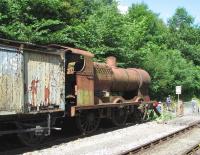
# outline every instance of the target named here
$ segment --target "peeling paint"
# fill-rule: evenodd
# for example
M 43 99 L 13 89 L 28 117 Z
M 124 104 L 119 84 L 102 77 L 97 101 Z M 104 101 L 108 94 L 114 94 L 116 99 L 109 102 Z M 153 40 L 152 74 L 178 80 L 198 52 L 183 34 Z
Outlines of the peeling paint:
M 22 63 L 23 57 L 16 49 L 12 48 L 10 48 L 0 47 L 0 111 L 21 112 L 23 111 L 23 68 Z
M 60 56 L 41 53 L 30 53 L 26 52 L 24 53 L 25 59 L 25 82 L 29 87 L 29 89 L 26 97 L 27 101 L 26 102 L 31 104 L 32 107 L 43 106 L 55 105 L 59 105 L 61 103 L 61 99 L 60 94 L 64 94 L 64 74 L 62 66 L 60 66 L 61 58 L 59 57 Z
M 39 81 L 40 80 L 33 80 L 31 81 L 31 85 L 30 89 L 32 93 L 32 102 L 33 106 L 37 105 L 35 104 L 36 100 L 35 102 L 37 94 L 37 89 Z
M 62 102 L 63 104 L 63 97 L 61 97 L 61 94 L 65 94 L 64 91 L 65 84 L 64 71 L 62 64 L 61 59 L 59 55 L 53 55 L 44 53 L 25 51 L 24 50 L 22 55 L 17 49 L 13 48 L 6 48 L 0 46 L 0 113 L 4 111 L 17 113 L 21 113 L 30 111 L 31 107 L 37 108 L 38 106 L 43 107 L 47 107 L 50 105 L 57 105 L 58 108 Z

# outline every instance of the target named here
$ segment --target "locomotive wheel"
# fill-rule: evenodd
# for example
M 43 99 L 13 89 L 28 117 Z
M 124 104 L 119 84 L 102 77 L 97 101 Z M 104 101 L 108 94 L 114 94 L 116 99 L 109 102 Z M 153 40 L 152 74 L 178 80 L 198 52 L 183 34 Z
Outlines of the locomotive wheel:
M 152 106 L 148 105 L 149 106 L 146 106 L 145 112 L 143 116 L 143 121 L 147 121 L 155 119 L 156 114 L 158 116 L 160 116 L 160 114 L 157 110 L 157 109 Z
M 36 146 L 41 143 L 45 140 L 45 136 L 43 135 L 37 136 L 36 137 L 35 132 L 21 132 L 23 133 L 18 133 L 17 135 L 19 139 L 24 145 L 29 146 L 31 147 Z M 19 130 L 26 130 L 27 128 L 28 127 L 22 124 L 17 123 L 16 125 Z
M 97 130 L 98 126 L 99 126 L 100 122 L 99 112 L 96 110 L 88 110 L 90 111 L 83 110 L 85 111 L 81 111 L 79 115 L 79 116 L 76 117 L 76 122 L 77 126 L 81 133 L 85 134 L 89 134 Z
M 121 108 L 117 107 L 118 108 L 114 108 L 112 111 L 112 120 L 113 124 L 117 126 L 121 126 L 125 125 L 125 124 L 127 120 L 128 115 L 128 111 L 127 111 L 126 107 Z
M 132 115 L 131 116 L 134 122 L 137 123 L 142 123 L 143 122 L 143 118 L 144 114 L 145 113 L 141 112 L 142 111 L 137 108 L 139 107 L 136 107 Z
M 137 123 L 141 123 L 145 121 L 147 114 L 147 107 L 144 105 L 141 104 L 137 106 L 134 106 L 134 110 L 133 113 L 130 114 L 131 122 Z M 144 101 L 143 98 L 139 97 L 141 96 L 136 96 L 134 99 L 134 101 L 140 102 Z
M 149 120 L 151 116 L 152 118 L 153 116 L 151 115 L 155 113 L 151 113 L 153 112 L 149 105 L 140 105 L 140 106 L 136 108 L 136 110 L 134 114 L 136 122 L 139 123 L 145 122 Z

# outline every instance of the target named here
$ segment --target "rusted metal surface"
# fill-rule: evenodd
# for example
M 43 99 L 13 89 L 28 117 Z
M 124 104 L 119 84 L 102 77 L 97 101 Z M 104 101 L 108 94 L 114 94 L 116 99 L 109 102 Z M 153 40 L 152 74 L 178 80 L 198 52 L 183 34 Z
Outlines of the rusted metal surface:
M 92 79 L 89 78 L 91 77 L 81 76 L 83 75 L 78 75 L 77 78 L 77 105 L 85 106 L 88 105 L 93 105 L 94 103 L 94 84 Z
M 85 65 L 83 69 L 79 72 L 76 73 L 77 91 L 76 89 L 77 99 L 77 105 L 82 106 L 93 105 L 94 103 L 94 73 L 93 64 L 92 60 L 88 57 L 85 57 Z
M 108 57 L 107 56 L 106 63 L 107 65 L 111 67 L 116 67 L 116 57 L 112 56 Z
M 73 54 L 77 54 L 89 57 L 94 57 L 94 54 L 93 54 L 88 51 L 83 50 L 75 48 L 67 47 L 68 46 L 63 46 L 55 44 L 52 44 L 47 47 L 49 47 L 54 48 L 58 50 L 59 49 L 63 49 L 64 52 L 72 53 Z
M 41 52 L 42 50 L 45 54 L 45 52 L 48 53 L 57 54 L 57 51 L 55 49 L 47 47 L 48 46 L 35 45 L 37 44 L 30 43 L 11 40 L 0 38 L 0 44 L 3 48 L 3 46 L 7 48 L 14 48 L 20 50 L 21 47 L 23 47 L 23 50 L 34 51 Z
M 150 83 L 150 78 L 149 74 L 145 71 L 141 69 L 129 68 L 131 69 L 125 69 L 117 67 L 115 67 L 116 63 L 116 61 L 114 57 L 110 57 L 107 59 L 107 63 L 109 64 L 99 63 L 94 63 L 95 73 L 95 90 L 102 90 L 119 91 L 117 92 L 124 91 L 130 91 L 142 88 L 144 86 L 146 90 L 146 88 Z
M 150 82 L 149 74 L 145 71 L 140 69 L 125 69 L 116 67 L 116 57 L 109 57 L 107 60 L 107 64 L 103 63 L 93 63 L 91 58 L 95 55 L 87 51 L 58 45 L 41 46 L 32 44 L 0 39 L 0 45 L 4 44 L 9 47 L 16 47 L 16 51 L 21 51 L 23 55 L 18 52 L 18 58 L 15 60 L 20 60 L 20 64 L 17 63 L 20 79 L 15 79 L 18 77 L 13 75 L 12 79 L 2 78 L 1 87 L 6 87 L 6 91 L 12 87 L 17 87 L 16 91 L 18 95 L 7 97 L 10 100 L 6 103 L 10 102 L 11 98 L 16 98 L 16 104 L 20 107 L 20 111 L 30 112 L 32 107 L 36 110 L 45 110 L 40 107 L 48 107 L 54 105 L 59 106 L 64 100 L 65 95 L 72 95 L 76 100 L 76 105 L 81 106 L 94 105 L 95 93 L 102 92 L 108 93 L 104 97 L 110 96 L 110 92 L 122 92 L 142 90 L 143 94 L 148 94 L 144 91 Z M 65 76 L 64 66 L 66 55 L 76 56 L 78 59 L 70 62 L 66 67 L 66 74 Z M 74 83 L 70 82 L 70 78 L 64 83 L 67 76 L 74 77 Z M 0 109 L 9 109 L 7 105 L 1 101 L 2 105 L 7 107 L 3 107 Z M 71 87 L 70 92 L 65 93 L 65 87 L 68 92 L 68 87 Z M 83 60 L 84 57 L 84 61 L 81 66 L 78 60 Z M 76 71 L 76 66 L 83 67 Z M 8 60 L 6 66 L 13 67 L 10 65 Z M 5 93 L 2 88 L 1 94 Z M 101 98 L 99 99 L 98 103 L 101 103 Z M 2 70 L 2 75 L 4 75 L 4 70 Z M 16 82 L 6 82 L 11 80 Z M 12 108 L 16 110 L 18 108 L 14 107 Z M 3 64 L 2 62 L 1 68 L 3 68 Z
M 94 82 L 95 80 L 95 91 L 100 91 L 105 90 L 110 91 L 110 88 L 112 84 L 112 76 L 113 74 L 111 69 L 108 65 L 101 63 L 94 63 L 94 70 L 95 68 L 94 72 L 95 76 Z
M 124 102 L 116 103 L 110 102 L 97 104 L 95 105 L 87 105 L 81 106 L 83 105 L 72 106 L 70 110 L 71 112 L 70 116 L 73 117 L 76 115 L 77 111 L 82 110 L 98 109 L 109 108 L 113 108 L 118 107 L 123 108 L 121 107 L 136 106 L 143 104 L 152 106 L 155 101 L 144 102 L 136 101 L 138 102 L 132 101 L 122 101 Z
M 143 71 L 145 70 L 137 69 L 128 69 L 116 68 L 112 68 L 113 73 L 113 77 L 111 90 L 114 91 L 128 91 L 135 90 L 141 88 L 144 84 L 147 85 L 150 83 L 150 77 L 147 72 Z
M 37 53 L 24 52 L 25 78 L 25 106 L 26 108 L 35 107 L 47 107 L 51 105 L 55 105 L 59 106 L 63 101 L 62 97 L 64 93 L 64 72 L 60 56 L 52 55 L 51 54 Z
M 73 111 L 87 109 L 95 109 L 106 108 L 111 107 L 109 108 L 116 107 L 121 107 L 130 106 L 144 104 L 152 105 L 154 102 L 155 101 L 145 102 L 137 102 L 125 101 L 121 103 L 112 103 L 114 102 L 106 103 L 102 103 L 97 105 L 93 105 L 79 106 L 73 106 L 71 107 Z
M 18 49 L 2 47 L 0 45 L 0 114 L 5 115 L 11 113 L 19 113 L 23 111 L 23 63 L 22 65 L 23 59 L 22 54 L 17 50 Z

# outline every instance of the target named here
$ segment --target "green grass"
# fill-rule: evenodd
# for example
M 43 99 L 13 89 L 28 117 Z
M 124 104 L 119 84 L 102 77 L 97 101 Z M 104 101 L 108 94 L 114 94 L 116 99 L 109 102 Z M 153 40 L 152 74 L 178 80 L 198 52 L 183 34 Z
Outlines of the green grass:
M 155 119 L 157 122 L 162 122 L 170 120 L 175 118 L 176 116 L 175 115 L 176 103 L 174 100 L 171 104 L 170 109 L 169 107 L 169 111 L 168 112 L 165 102 L 162 106 L 162 111 L 160 116 Z
M 156 121 L 159 122 L 167 121 L 172 119 L 176 117 L 175 116 L 171 111 L 163 110 L 163 113 L 162 111 L 161 116 L 156 118 Z

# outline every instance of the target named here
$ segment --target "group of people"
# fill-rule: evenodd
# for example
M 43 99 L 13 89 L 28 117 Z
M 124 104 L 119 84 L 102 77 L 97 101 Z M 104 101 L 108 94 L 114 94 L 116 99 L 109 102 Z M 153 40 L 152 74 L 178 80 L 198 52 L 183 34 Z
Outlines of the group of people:
M 155 103 L 156 109 L 159 110 L 157 111 L 161 113 L 162 109 L 162 102 L 160 101 Z M 171 101 L 170 94 L 166 99 L 166 105 L 168 111 L 170 109 Z
M 198 101 L 197 100 L 193 98 L 191 101 L 192 107 L 192 112 L 195 113 L 199 113 L 200 111 L 200 109 L 198 105 Z M 176 106 L 176 112 L 182 114 L 183 112 L 183 101 L 181 100 L 179 100 Z M 165 102 L 166 108 L 169 112 L 171 110 L 171 106 L 172 102 L 170 95 L 168 95 Z M 158 103 L 157 101 L 157 105 L 156 107 L 159 112 L 161 112 L 162 104 L 162 103 L 160 100 Z

